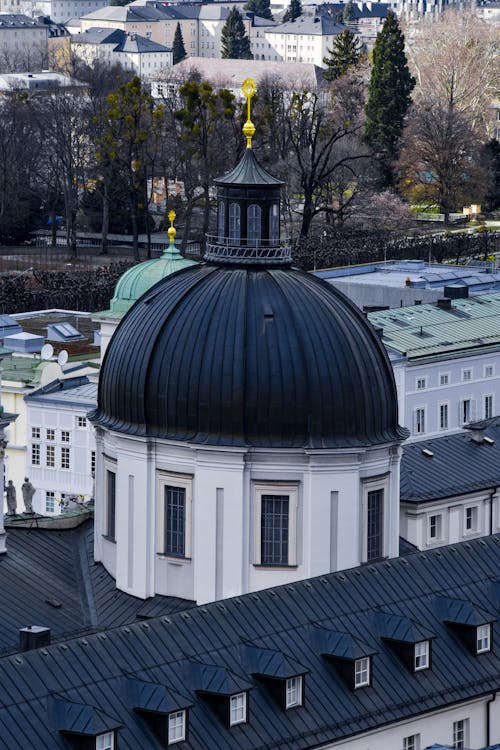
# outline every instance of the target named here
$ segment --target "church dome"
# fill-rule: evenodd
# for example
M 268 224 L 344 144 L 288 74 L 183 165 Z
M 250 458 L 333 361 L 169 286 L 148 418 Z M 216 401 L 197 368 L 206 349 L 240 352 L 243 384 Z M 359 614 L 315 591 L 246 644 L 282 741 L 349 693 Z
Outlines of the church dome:
M 291 268 L 203 264 L 165 278 L 141 298 L 123 320 L 109 344 L 101 372 L 95 421 L 101 425 L 120 432 L 210 445 L 325 448 L 369 445 L 402 439 L 405 435 L 397 423 L 397 396 L 390 363 L 374 330 L 355 306 L 339 292 L 314 276 Z
M 196 261 L 184 258 L 175 245 L 172 236 L 170 244 L 161 257 L 140 263 L 127 270 L 120 278 L 116 284 L 114 296 L 110 304 L 110 312 L 122 314 L 128 311 L 134 303 L 140 297 L 160 280 L 181 269 L 196 265 Z
M 365 446 L 400 441 L 407 435 L 397 422 L 397 395 L 391 366 L 380 339 L 359 310 L 341 293 L 314 276 L 292 268 L 289 244 L 280 235 L 279 207 L 281 183 L 260 167 L 250 147 L 254 128 L 249 116 L 244 128 L 248 147 L 238 166 L 217 180 L 217 234 L 206 238 L 205 262 L 166 277 L 144 294 L 126 314 L 111 340 L 100 373 L 98 405 L 92 419 L 99 425 L 123 433 L 206 445 L 312 449 Z M 247 88 L 247 100 L 254 94 Z

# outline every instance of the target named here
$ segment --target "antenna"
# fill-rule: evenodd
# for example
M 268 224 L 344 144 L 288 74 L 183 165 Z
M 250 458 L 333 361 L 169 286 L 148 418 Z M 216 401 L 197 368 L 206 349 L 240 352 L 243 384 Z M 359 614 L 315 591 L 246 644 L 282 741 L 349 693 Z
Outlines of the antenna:
M 53 346 L 49 343 L 47 343 L 42 347 L 40 355 L 42 360 L 48 360 L 53 356 L 54 352 Z
M 59 365 L 62 367 L 67 363 L 68 359 L 68 352 L 65 350 L 61 350 L 58 355 L 58 356 L 57 360 Z

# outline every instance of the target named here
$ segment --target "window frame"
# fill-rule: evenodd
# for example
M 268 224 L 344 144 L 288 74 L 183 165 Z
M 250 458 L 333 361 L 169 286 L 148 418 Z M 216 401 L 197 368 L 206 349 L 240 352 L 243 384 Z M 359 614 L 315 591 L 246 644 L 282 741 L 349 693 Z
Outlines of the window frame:
M 41 466 L 41 447 L 40 443 L 32 443 L 31 448 L 31 466 Z
M 461 381 L 464 382 L 471 382 L 472 380 L 472 368 L 468 367 L 461 370 Z
M 490 419 L 494 414 L 494 394 L 483 394 L 483 419 Z
M 70 439 L 70 431 L 68 430 L 61 430 L 61 443 L 70 444 L 71 440 Z
M 104 499 L 105 497 L 103 520 L 103 535 L 105 539 L 112 542 L 116 542 L 116 492 L 117 470 L 117 466 L 116 462 L 105 458 L 104 465 Z M 113 506 L 110 505 L 109 482 L 109 475 L 114 474 L 114 491 Z
M 425 640 L 419 641 L 414 644 L 414 672 L 423 671 L 430 668 L 431 652 L 431 647 L 430 640 Z
M 303 675 L 296 675 L 285 680 L 285 710 L 289 710 L 303 705 Z
M 483 372 L 483 377 L 486 378 L 490 378 L 494 377 L 494 365 L 492 364 L 487 364 L 489 365 L 484 365 Z
M 421 376 L 416 378 L 416 390 L 421 391 L 426 389 L 427 385 L 427 379 L 425 376 Z
M 354 688 L 355 690 L 371 686 L 371 656 L 366 656 L 354 660 Z
M 247 691 L 243 691 L 229 696 L 229 708 L 228 715 L 230 727 L 237 726 L 248 722 L 248 698 Z M 243 712 L 240 719 L 237 714 L 239 712 Z M 242 701 L 241 706 L 237 704 L 240 699 Z
M 362 543 L 361 558 L 363 562 L 369 562 L 385 558 L 387 555 L 388 531 L 387 526 L 387 520 L 388 514 L 387 510 L 389 497 L 389 473 L 382 476 L 369 478 L 362 480 L 362 502 L 363 506 L 362 521 Z M 382 536 L 381 543 L 382 552 L 381 557 L 372 557 L 368 558 L 368 529 L 369 493 L 382 490 L 382 513 L 381 532 Z
M 427 534 L 428 542 L 431 543 L 442 541 L 443 537 L 443 514 L 437 512 L 435 513 L 429 513 L 427 520 Z M 435 518 L 435 533 L 433 533 L 433 521 Z
M 108 732 L 104 732 L 95 736 L 95 746 L 96 750 L 115 750 L 116 746 L 116 731 L 112 731 Z M 110 736 L 111 742 L 107 744 L 104 744 L 107 740 Z M 102 738 L 102 744 L 98 743 Z
M 479 523 L 479 507 L 476 505 L 468 505 L 464 507 L 464 534 L 474 533 L 478 531 Z
M 453 732 L 452 745 L 455 750 L 465 750 L 468 740 L 467 736 L 468 732 L 468 719 L 460 719 L 453 722 Z
M 54 491 L 45 491 L 45 513 L 55 513 L 56 511 L 55 504 L 56 500 Z M 49 509 L 49 502 L 52 508 L 53 509 Z
M 271 482 L 262 482 L 258 481 L 253 483 L 254 511 L 254 566 L 269 568 L 285 568 L 297 566 L 297 522 L 299 498 L 299 483 Z M 288 494 L 288 563 L 273 563 L 263 562 L 262 549 L 262 496 L 284 496 Z
M 438 426 L 440 431 L 443 431 L 449 429 L 449 413 L 450 411 L 449 406 L 449 402 L 439 402 L 438 405 Z M 445 415 L 446 419 L 444 421 L 443 417 Z
M 425 406 L 420 406 L 414 408 L 414 434 L 421 435 L 426 433 L 426 410 Z
M 492 632 L 491 623 L 485 623 L 476 627 L 476 654 L 486 653 L 491 651 L 491 638 Z M 484 635 L 480 634 L 480 630 L 484 632 Z M 484 646 L 479 645 L 483 642 L 485 642 Z
M 192 491 L 193 477 L 192 475 L 163 471 L 158 471 L 157 477 L 157 554 L 163 557 L 178 561 L 190 561 L 192 552 L 192 510 L 193 498 Z M 165 546 L 166 532 L 166 487 L 185 489 L 184 529 L 184 554 L 182 555 L 168 553 Z
M 86 416 L 77 415 L 76 418 L 76 425 L 77 429 L 86 429 L 87 427 L 87 420 Z
M 403 738 L 403 750 L 420 750 L 420 734 L 414 734 Z
M 474 420 L 473 411 L 473 399 L 470 397 L 460 399 L 459 425 L 463 426 Z M 466 415 L 466 411 L 469 413 Z M 465 406 L 468 404 L 468 407 Z
M 168 737 L 167 742 L 167 746 L 169 746 L 186 740 L 187 732 L 187 713 L 185 708 L 180 710 L 169 713 L 167 719 L 167 731 Z M 177 731 L 177 726 L 172 727 L 170 722 L 180 717 L 182 721 L 180 725 L 182 734 L 182 736 L 176 737 L 171 736 L 172 730 Z
M 443 373 L 439 373 L 439 384 L 441 387 L 450 385 L 450 372 L 441 372 Z
M 63 470 L 70 470 L 71 466 L 71 461 L 70 457 L 71 455 L 69 446 L 60 446 L 60 468 Z
M 46 428 L 46 440 L 52 442 L 54 442 L 56 438 L 56 432 L 55 428 Z
M 46 445 L 46 467 L 49 468 L 55 468 L 55 460 L 56 462 L 55 453 L 55 445 L 50 444 L 52 445 Z

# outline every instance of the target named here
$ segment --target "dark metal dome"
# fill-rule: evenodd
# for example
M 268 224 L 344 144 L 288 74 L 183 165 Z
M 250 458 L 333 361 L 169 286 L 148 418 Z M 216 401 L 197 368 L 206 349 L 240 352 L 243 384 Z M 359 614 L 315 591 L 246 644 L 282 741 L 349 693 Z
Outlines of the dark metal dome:
M 143 295 L 123 319 L 108 347 L 100 374 L 98 406 L 92 417 L 97 424 L 124 433 L 172 439 L 207 445 L 322 448 L 362 446 L 403 439 L 407 434 L 397 423 L 397 398 L 392 370 L 384 349 L 372 327 L 354 305 L 338 291 L 316 277 L 291 268 L 202 264 L 179 272 L 164 279 Z

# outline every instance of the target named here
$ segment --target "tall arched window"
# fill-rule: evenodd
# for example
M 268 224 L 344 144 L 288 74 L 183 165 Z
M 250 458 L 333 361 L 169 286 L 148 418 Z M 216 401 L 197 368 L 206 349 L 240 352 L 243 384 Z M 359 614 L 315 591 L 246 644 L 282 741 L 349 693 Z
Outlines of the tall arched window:
M 274 204 L 270 207 L 269 220 L 269 238 L 271 242 L 277 242 L 279 239 L 279 208 L 278 204 Z
M 218 238 L 219 242 L 223 242 L 224 238 L 225 211 L 225 205 L 224 201 L 220 201 L 218 209 Z
M 229 207 L 229 237 L 230 241 L 240 241 L 241 235 L 240 207 L 238 203 L 231 203 Z
M 251 204 L 248 208 L 247 217 L 247 240 L 249 245 L 257 245 L 261 239 L 261 207 L 255 204 Z

